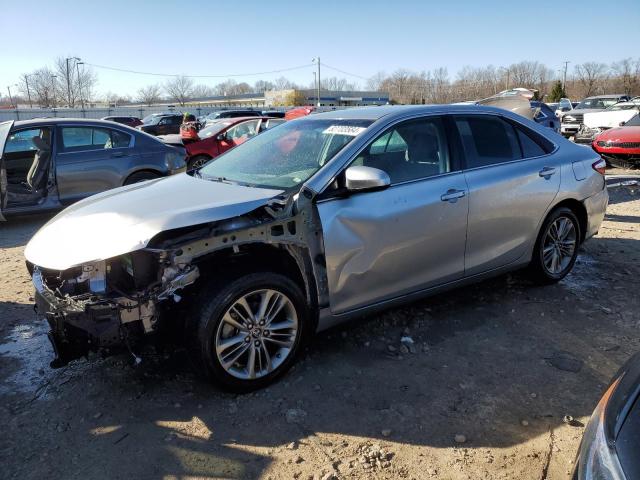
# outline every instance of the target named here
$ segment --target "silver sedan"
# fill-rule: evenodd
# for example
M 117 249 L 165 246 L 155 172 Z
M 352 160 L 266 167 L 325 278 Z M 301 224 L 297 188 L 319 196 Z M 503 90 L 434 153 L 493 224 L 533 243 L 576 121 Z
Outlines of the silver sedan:
M 286 372 L 311 334 L 357 316 L 523 267 L 540 283 L 558 282 L 572 270 L 581 243 L 598 232 L 608 201 L 603 162 L 596 153 L 565 140 L 562 136 L 508 111 L 474 105 L 441 106 L 361 108 L 315 115 L 285 123 L 252 139 L 192 172 L 117 190 L 81 202 L 54 219 L 36 234 L 24 251 L 36 285 L 38 311 L 50 321 L 57 367 L 90 350 L 110 348 L 117 342 L 132 350 L 133 338 L 154 332 L 164 324 L 178 324 L 185 330 L 190 350 L 203 372 L 228 389 L 247 390 L 262 387 Z M 72 320 L 74 329 L 64 328 Z

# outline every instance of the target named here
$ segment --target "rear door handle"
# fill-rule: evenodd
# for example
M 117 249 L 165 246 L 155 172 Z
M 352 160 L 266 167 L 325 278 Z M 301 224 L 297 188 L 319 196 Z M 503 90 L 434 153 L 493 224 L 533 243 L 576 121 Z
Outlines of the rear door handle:
M 128 155 L 124 152 L 113 152 L 111 155 L 112 158 L 115 158 L 124 157 Z
M 546 179 L 550 178 L 551 175 L 555 174 L 556 170 L 555 168 L 551 167 L 544 167 L 543 169 L 539 171 L 539 175 L 540 177 L 544 177 Z
M 446 193 L 441 195 L 441 200 L 443 201 L 447 201 L 451 203 L 455 203 L 459 197 L 460 198 L 461 198 L 465 196 L 466 192 L 463 190 L 449 189 Z

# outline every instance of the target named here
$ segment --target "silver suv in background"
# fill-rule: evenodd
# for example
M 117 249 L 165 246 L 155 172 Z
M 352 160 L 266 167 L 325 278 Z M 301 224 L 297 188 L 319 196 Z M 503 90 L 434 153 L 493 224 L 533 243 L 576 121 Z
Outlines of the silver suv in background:
M 594 152 L 571 143 L 549 129 L 506 110 L 474 105 L 430 106 L 357 108 L 305 117 L 265 131 L 196 170 L 160 181 L 122 188 L 84 200 L 47 223 L 31 240 L 24 251 L 36 291 L 37 312 L 49 322 L 56 358 L 52 365 L 58 367 L 92 350 L 128 349 L 134 354 L 139 340 L 165 327 L 180 328 L 199 369 L 222 386 L 241 392 L 265 386 L 285 372 L 314 333 L 346 320 L 515 269 L 527 268 L 533 278 L 545 284 L 559 281 L 572 270 L 580 244 L 598 231 L 609 199 L 604 179 L 604 161 Z

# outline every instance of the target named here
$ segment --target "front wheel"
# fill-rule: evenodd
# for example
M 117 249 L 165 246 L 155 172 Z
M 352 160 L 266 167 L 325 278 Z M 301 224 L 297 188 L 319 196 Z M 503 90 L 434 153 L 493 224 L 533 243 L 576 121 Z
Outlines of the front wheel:
M 197 168 L 199 168 L 206 164 L 211 158 L 205 155 L 198 155 L 188 160 L 188 170 L 193 170 Z
M 301 347 L 311 332 L 305 298 L 299 287 L 285 276 L 270 272 L 264 272 L 245 275 L 222 287 L 206 286 L 201 290 L 194 306 L 192 332 L 195 337 L 191 350 L 195 355 L 198 364 L 215 382 L 230 390 L 244 392 L 264 387 L 285 373 L 292 365 Z
M 569 208 L 562 207 L 553 211 L 544 222 L 535 246 L 530 268 L 533 278 L 541 283 L 548 284 L 558 282 L 570 272 L 574 265 L 577 257 L 581 236 L 580 227 L 577 217 Z

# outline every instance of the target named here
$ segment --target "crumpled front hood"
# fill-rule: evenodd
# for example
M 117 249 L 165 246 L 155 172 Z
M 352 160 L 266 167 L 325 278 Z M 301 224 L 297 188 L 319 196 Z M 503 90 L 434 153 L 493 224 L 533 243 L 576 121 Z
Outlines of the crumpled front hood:
M 163 231 L 230 218 L 247 213 L 264 204 L 283 191 L 242 186 L 199 179 L 185 173 L 169 177 L 118 188 L 95 195 L 68 207 L 40 229 L 26 246 L 25 257 L 31 263 L 49 269 L 64 270 L 83 263 L 110 258 L 145 247 L 152 237 Z

